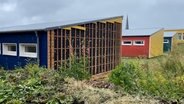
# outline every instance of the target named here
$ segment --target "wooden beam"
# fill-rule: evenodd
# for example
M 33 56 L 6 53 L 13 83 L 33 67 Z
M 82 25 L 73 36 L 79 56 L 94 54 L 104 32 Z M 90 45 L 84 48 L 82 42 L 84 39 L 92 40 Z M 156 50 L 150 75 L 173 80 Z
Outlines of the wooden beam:
M 47 68 L 50 69 L 51 68 L 50 61 L 50 57 L 51 59 L 50 54 L 51 56 L 50 51 L 50 46 L 51 48 L 50 43 L 50 38 L 51 30 L 50 30 L 48 31 L 47 32 L 47 48 L 48 46 L 47 51 Z
M 86 30 L 86 28 L 81 26 L 71 26 L 69 27 L 65 27 L 62 29 L 71 30 L 73 28 L 81 30 Z
M 51 30 L 51 32 L 50 36 L 51 34 L 50 39 L 50 62 L 51 60 L 50 64 L 50 68 L 53 69 L 54 69 L 54 30 Z

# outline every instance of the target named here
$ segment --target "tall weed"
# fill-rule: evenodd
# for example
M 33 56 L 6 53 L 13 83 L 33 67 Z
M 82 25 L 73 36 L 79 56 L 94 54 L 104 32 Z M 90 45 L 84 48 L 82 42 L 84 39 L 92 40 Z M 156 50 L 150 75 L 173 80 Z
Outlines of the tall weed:
M 87 62 L 88 62 L 86 58 L 84 57 L 83 57 L 79 59 L 78 59 L 74 56 L 73 58 L 72 56 L 70 62 L 61 66 L 59 71 L 60 71 L 61 74 L 66 77 L 71 77 L 77 79 L 75 80 L 80 80 L 89 79 L 91 76 L 88 70 L 86 70 L 86 68 L 88 64 Z

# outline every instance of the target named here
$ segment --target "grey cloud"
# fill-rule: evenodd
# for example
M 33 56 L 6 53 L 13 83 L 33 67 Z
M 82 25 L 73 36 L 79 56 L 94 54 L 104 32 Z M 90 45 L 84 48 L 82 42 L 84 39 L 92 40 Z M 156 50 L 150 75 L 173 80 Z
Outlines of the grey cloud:
M 183 23 L 184 13 L 182 13 L 184 1 L 182 0 L 1 0 L 0 3 L 0 27 L 14 25 L 18 25 L 31 23 L 44 22 L 58 21 L 75 19 L 88 18 L 104 17 L 109 16 L 120 15 L 124 15 L 128 14 L 129 15 L 129 19 L 130 27 L 133 28 L 147 28 L 156 27 L 179 26 L 184 26 Z M 5 4 L 10 6 L 8 9 L 11 11 L 8 11 L 2 10 L 2 5 L 6 5 Z M 10 10 L 12 5 L 13 10 Z

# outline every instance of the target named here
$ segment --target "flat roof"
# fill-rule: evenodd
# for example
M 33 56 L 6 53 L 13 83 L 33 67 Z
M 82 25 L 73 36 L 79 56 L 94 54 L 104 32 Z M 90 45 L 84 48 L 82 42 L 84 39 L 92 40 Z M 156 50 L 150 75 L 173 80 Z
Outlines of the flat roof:
M 164 32 L 164 37 L 173 37 L 176 33 L 177 32 Z
M 86 19 L 74 20 L 68 21 L 64 20 L 59 22 L 41 23 L 35 24 L 22 25 L 16 26 L 6 27 L 0 28 L 0 33 L 16 32 L 34 31 L 45 30 L 51 29 L 54 28 L 60 28 L 70 26 L 84 24 L 92 22 L 94 22 L 108 20 L 118 18 L 123 18 L 123 16 L 116 16 L 112 17 L 104 18 Z
M 122 36 L 150 36 L 155 33 L 161 30 L 161 28 L 155 28 L 153 29 L 135 29 L 123 30 L 123 32 Z
M 166 30 L 174 30 L 172 31 L 179 30 L 184 30 L 184 26 L 173 26 L 164 28 Z

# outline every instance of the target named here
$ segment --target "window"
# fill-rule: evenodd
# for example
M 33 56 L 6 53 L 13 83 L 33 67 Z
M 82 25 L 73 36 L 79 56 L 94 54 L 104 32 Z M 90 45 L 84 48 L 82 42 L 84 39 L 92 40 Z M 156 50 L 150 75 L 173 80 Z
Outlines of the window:
M 183 35 L 181 34 L 183 33 L 178 33 L 178 40 L 182 40 Z
M 184 40 L 184 33 L 178 33 L 177 35 L 177 39 L 180 40 Z
M 26 57 L 30 57 L 35 58 L 37 57 L 37 45 L 35 44 L 21 43 L 20 42 L 19 47 L 20 56 Z
M 162 43 L 169 43 L 169 40 L 168 39 L 164 39 L 164 42 Z
M 122 45 L 132 45 L 132 41 L 130 40 L 123 40 L 122 43 Z
M 135 41 L 134 41 L 133 45 L 142 46 L 144 45 L 144 41 L 142 40 L 137 40 Z
M 14 43 L 3 43 L 3 55 L 7 55 L 16 56 L 17 54 L 17 45 Z

